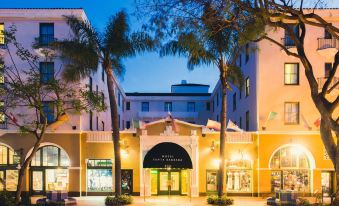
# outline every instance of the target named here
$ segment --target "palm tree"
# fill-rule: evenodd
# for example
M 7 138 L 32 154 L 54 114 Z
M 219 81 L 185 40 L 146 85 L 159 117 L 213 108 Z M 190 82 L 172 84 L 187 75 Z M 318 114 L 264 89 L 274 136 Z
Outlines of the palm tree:
M 114 149 L 115 181 L 115 196 L 121 195 L 121 163 L 119 138 L 119 121 L 116 98 L 114 88 L 114 74 L 118 75 L 122 75 L 125 69 L 121 59 L 135 56 L 139 52 L 154 50 L 155 46 L 153 39 L 147 34 L 143 32 L 131 32 L 128 22 L 127 15 L 124 11 L 121 11 L 110 18 L 103 33 L 99 34 L 94 30 L 88 22 L 79 19 L 73 16 L 67 16 L 65 17 L 74 34 L 72 39 L 68 39 L 56 42 L 55 45 L 60 52 L 62 57 L 67 60 L 68 64 L 64 67 L 63 74 L 64 78 L 69 81 L 78 81 L 89 76 L 93 72 L 97 70 L 99 64 L 101 64 L 107 75 L 107 85 L 111 112 L 112 132 L 112 137 Z
M 224 17 L 218 17 L 218 12 L 209 5 L 205 5 L 203 13 L 201 18 L 199 18 L 199 26 L 192 30 L 180 32 L 175 40 L 172 40 L 163 45 L 160 51 L 160 56 L 173 55 L 184 56 L 188 58 L 187 68 L 192 71 L 195 67 L 203 65 L 214 65 L 219 69 L 219 73 L 222 90 L 222 107 L 220 116 L 221 118 L 220 141 L 220 161 L 218 173 L 218 196 L 221 197 L 223 195 L 225 162 L 225 135 L 226 129 L 227 89 L 230 89 L 230 83 L 236 86 L 241 87 L 243 80 L 243 76 L 241 71 L 238 67 L 234 66 L 234 59 L 230 60 L 231 53 L 235 54 L 235 53 L 239 52 L 238 37 L 231 27 L 231 23 L 220 20 Z M 219 29 L 221 25 L 223 29 Z

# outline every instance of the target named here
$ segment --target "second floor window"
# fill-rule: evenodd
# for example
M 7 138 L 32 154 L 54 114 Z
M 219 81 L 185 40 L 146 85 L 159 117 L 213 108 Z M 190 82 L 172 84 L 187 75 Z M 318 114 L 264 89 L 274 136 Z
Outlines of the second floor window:
M 248 110 L 245 114 L 245 127 L 246 131 L 249 131 L 249 112 Z
M 142 112 L 149 112 L 149 102 L 142 102 L 141 109 Z
M 245 62 L 246 64 L 249 60 L 250 51 L 249 48 L 249 44 L 246 44 L 245 49 Z
M 54 63 L 52 62 L 40 62 L 40 79 L 41 83 L 48 83 L 49 81 L 54 79 Z
M 128 102 L 130 101 L 126 102 L 126 110 L 130 110 L 130 102 Z
M 92 132 L 93 128 L 93 113 L 90 109 L 89 114 L 89 128 Z
M 4 28 L 4 24 L 2 23 L 0 23 L 0 45 L 4 45 L 5 43 L 5 39 Z
M 284 43 L 283 41 L 284 45 L 284 46 L 289 47 L 293 47 L 295 46 L 295 42 L 293 40 L 290 36 L 290 34 L 288 30 L 285 30 L 285 34 Z M 293 32 L 298 38 L 299 36 L 299 25 L 297 24 L 289 24 L 288 26 Z
M 233 100 L 232 98 L 233 102 L 233 111 L 237 110 L 236 109 L 236 93 L 233 94 Z
M 172 112 L 172 102 L 165 102 L 164 107 L 164 111 L 167 112 Z
M 54 103 L 52 102 L 43 102 L 42 108 L 43 110 L 43 114 L 46 119 L 47 119 L 47 123 L 51 123 L 55 121 L 55 120 Z M 42 119 L 42 123 L 44 120 L 45 119 Z
M 0 64 L 0 84 L 4 84 L 5 80 L 4 73 L 4 64 Z
M 249 96 L 250 90 L 250 84 L 249 77 L 247 77 L 245 81 L 245 93 L 246 97 Z
M 190 112 L 195 112 L 195 102 L 188 102 L 187 105 L 187 111 Z
M 298 85 L 299 83 L 299 64 L 297 63 L 286 63 L 284 67 L 284 84 L 287 85 Z
M 285 109 L 284 107 L 285 115 L 284 113 L 285 124 L 299 124 L 299 102 L 285 102 Z
M 121 95 L 122 94 L 118 93 L 118 104 L 119 108 L 121 104 Z
M 41 46 L 49 46 L 47 45 L 54 41 L 54 23 L 40 23 L 40 31 L 39 42 Z
M 2 124 L 6 122 L 6 118 L 4 113 L 4 109 L 5 103 L 2 101 L 0 101 L 0 124 Z
M 211 102 L 206 102 L 206 111 L 210 111 L 211 104 L 209 103 Z
M 330 72 L 332 69 L 332 63 L 325 63 L 325 78 L 328 78 L 330 76 Z

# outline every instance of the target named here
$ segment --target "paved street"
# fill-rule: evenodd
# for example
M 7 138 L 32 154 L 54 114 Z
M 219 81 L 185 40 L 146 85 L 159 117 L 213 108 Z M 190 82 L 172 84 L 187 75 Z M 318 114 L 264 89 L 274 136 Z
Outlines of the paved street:
M 176 196 L 172 196 L 174 197 L 152 197 L 146 198 L 146 202 L 142 197 L 133 197 L 134 202 L 133 202 L 132 206 L 138 206 L 147 205 L 154 206 L 158 205 L 175 206 L 206 206 L 206 197 L 192 198 L 190 201 L 190 198 L 186 197 Z M 233 197 L 236 206 L 261 206 L 265 205 L 265 203 L 264 199 L 255 197 Z M 106 197 L 81 197 L 77 198 L 78 204 L 76 205 L 83 206 L 104 206 L 104 198 Z

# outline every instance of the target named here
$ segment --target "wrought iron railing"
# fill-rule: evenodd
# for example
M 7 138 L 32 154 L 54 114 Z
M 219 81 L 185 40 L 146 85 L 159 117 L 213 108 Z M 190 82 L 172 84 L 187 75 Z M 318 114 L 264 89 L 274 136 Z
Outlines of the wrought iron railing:
M 282 43 L 287 49 L 292 48 L 296 46 L 294 41 L 289 37 L 284 37 L 286 38 L 282 38 Z
M 317 77 L 318 85 L 318 89 L 320 90 L 322 89 L 324 85 L 327 80 L 327 77 L 319 77 L 318 79 Z M 338 83 L 339 79 L 339 77 L 334 77 L 332 81 L 331 82 L 331 83 L 328 88 L 330 89 L 334 86 L 336 87 L 333 89 L 339 89 L 339 85 L 335 85 Z
M 47 46 L 51 43 L 55 41 L 54 35 L 52 34 L 40 34 L 39 39 L 39 45 L 42 46 Z
M 331 48 L 337 48 L 338 50 L 339 46 L 338 41 L 337 39 L 329 38 L 318 38 L 318 50 L 326 49 Z
M 0 123 L 0 129 L 7 129 L 8 127 L 6 119 L 5 121 L 1 122 Z

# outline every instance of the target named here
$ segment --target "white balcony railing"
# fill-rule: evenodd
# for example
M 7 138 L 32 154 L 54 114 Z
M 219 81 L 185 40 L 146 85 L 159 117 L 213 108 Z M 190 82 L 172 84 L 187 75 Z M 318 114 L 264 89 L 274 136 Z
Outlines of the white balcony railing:
M 112 132 L 109 132 L 99 131 L 97 132 L 89 132 L 87 135 L 87 140 L 85 141 L 90 142 L 112 142 Z
M 247 132 L 226 132 L 226 142 L 229 143 L 252 143 L 253 141 L 253 137 L 251 133 Z

